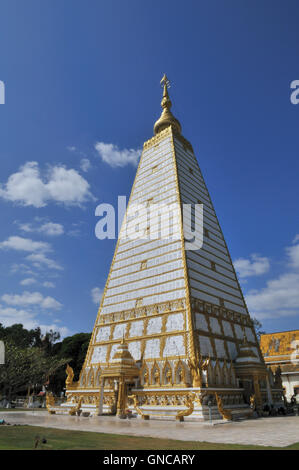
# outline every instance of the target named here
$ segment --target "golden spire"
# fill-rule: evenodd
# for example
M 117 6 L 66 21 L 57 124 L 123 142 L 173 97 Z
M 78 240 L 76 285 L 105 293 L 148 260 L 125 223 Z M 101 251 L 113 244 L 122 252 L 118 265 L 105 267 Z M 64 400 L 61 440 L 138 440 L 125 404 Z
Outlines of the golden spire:
M 170 84 L 168 79 L 165 73 L 160 83 L 163 87 L 163 97 L 161 102 L 161 106 L 163 110 L 161 116 L 156 122 L 154 126 L 154 133 L 157 134 L 167 127 L 172 126 L 173 129 L 180 134 L 181 132 L 181 126 L 179 122 L 173 115 L 170 110 L 172 103 L 169 97 L 168 93 L 168 89 Z

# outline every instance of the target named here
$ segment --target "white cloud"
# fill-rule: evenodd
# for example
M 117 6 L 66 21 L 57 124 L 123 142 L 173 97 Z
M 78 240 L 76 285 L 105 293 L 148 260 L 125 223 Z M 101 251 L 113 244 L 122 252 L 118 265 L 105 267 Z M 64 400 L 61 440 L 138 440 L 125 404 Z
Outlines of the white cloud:
M 1 323 L 6 326 L 11 326 L 11 325 L 19 323 L 24 325 L 24 327 L 29 329 L 34 328 L 38 325 L 34 319 L 35 313 L 22 309 L 19 310 L 15 308 L 11 307 L 4 307 L 0 305 L 0 311 Z
M 100 287 L 96 287 L 92 289 L 91 292 L 92 301 L 97 305 L 99 305 L 103 294 L 103 289 L 98 288 Z
M 39 228 L 39 232 L 46 234 L 50 236 L 56 236 L 61 235 L 64 233 L 64 229 L 63 225 L 56 223 L 49 222 L 44 224 Z
M 45 266 L 51 269 L 59 270 L 63 270 L 63 267 L 53 260 L 44 254 L 52 250 L 51 245 L 46 242 L 37 242 L 30 239 L 25 238 L 16 236 L 11 236 L 5 241 L 0 243 L 0 249 L 12 249 L 18 251 L 31 252 L 27 257 L 26 255 L 26 260 L 30 261 L 35 267 L 40 268 Z M 12 272 L 16 272 L 21 269 L 26 268 L 26 265 L 21 264 L 19 265 L 15 264 L 12 269 Z
M 5 294 L 1 296 L 2 301 L 9 305 L 20 307 L 33 306 L 38 306 L 43 309 L 50 309 L 57 310 L 61 308 L 62 304 L 52 297 L 44 297 L 41 293 L 37 292 L 31 292 L 25 291 L 21 294 Z
M 63 234 L 64 232 L 64 228 L 62 224 L 50 222 L 47 222 L 38 227 L 34 227 L 33 225 L 28 223 L 20 225 L 20 229 L 23 231 L 28 232 L 33 232 L 42 233 L 49 236 L 58 236 Z
M 40 324 L 37 319 L 37 313 L 31 311 L 27 309 L 19 309 L 12 307 L 4 307 L 0 305 L 0 313 L 1 323 L 7 327 L 17 323 L 23 324 L 24 328 L 29 329 L 33 329 L 37 327 L 40 327 L 43 334 L 51 330 L 56 331 L 60 333 L 62 338 L 70 334 L 70 330 L 64 326 L 60 326 L 55 323 L 49 325 L 45 324 Z
M 31 285 L 36 283 L 37 282 L 36 279 L 32 278 L 25 278 L 27 279 L 23 279 L 20 283 L 20 285 L 25 286 Z
M 62 306 L 62 304 L 52 297 L 48 296 L 44 298 L 41 305 L 42 308 L 47 309 L 59 310 Z
M 74 230 L 70 230 L 67 232 L 67 236 L 68 235 L 72 237 L 77 237 L 81 235 L 81 231 L 78 229 L 72 229 Z
M 84 158 L 82 159 L 81 159 L 80 163 L 80 167 L 83 172 L 89 172 L 87 171 L 91 168 L 91 164 L 89 159 L 85 158 Z
M 83 223 L 82 221 L 77 223 L 72 223 L 72 229 L 67 232 L 67 235 L 74 237 L 78 237 L 78 236 L 82 235 L 82 233 L 81 229 L 84 225 L 84 221 Z
M 81 205 L 91 199 L 95 200 L 89 190 L 90 185 L 76 170 L 72 169 L 67 170 L 63 167 L 56 167 L 51 168 L 50 176 L 47 185 L 51 198 L 56 201 L 63 203 L 66 205 Z
M 46 192 L 45 185 L 41 179 L 37 162 L 29 162 L 20 168 L 18 172 L 11 175 L 6 184 L 0 186 L 0 196 L 8 200 L 20 203 L 24 205 L 32 205 L 36 207 L 41 207 L 45 204 L 44 200 L 46 197 Z
M 260 256 L 256 254 L 252 254 L 249 259 L 240 258 L 234 261 L 234 266 L 240 278 L 245 278 L 253 276 L 258 276 L 264 274 L 269 271 L 270 267 L 270 262 L 268 258 Z
M 67 169 L 62 166 L 54 166 L 49 168 L 42 176 L 37 162 L 28 162 L 20 167 L 19 171 L 11 175 L 8 179 L 7 183 L 0 186 L 0 197 L 7 200 L 26 206 L 33 206 L 39 208 L 47 205 L 48 201 L 52 201 L 68 205 L 74 205 L 81 206 L 86 202 L 94 198 L 90 191 L 90 185 L 75 169 Z
M 289 258 L 289 266 L 293 268 L 298 269 L 299 267 L 299 235 L 296 235 L 296 236 L 293 241 L 293 246 L 287 247 L 286 250 L 287 254 Z
M 31 225 L 32 224 L 27 223 L 25 224 L 20 224 L 20 229 L 25 232 L 30 232 L 34 231 Z
M 39 282 L 34 278 L 26 278 L 21 281 L 20 280 L 20 285 L 25 286 L 29 286 L 33 284 L 37 284 Z M 46 282 L 42 282 L 41 285 L 46 288 L 55 288 L 55 284 L 54 283 L 49 281 L 44 281 Z
M 55 284 L 54 283 L 49 281 L 45 281 L 42 285 L 44 286 L 42 287 L 49 288 L 55 288 Z
M 55 261 L 46 256 L 42 253 L 34 253 L 32 254 L 27 256 L 26 259 L 31 262 L 33 263 L 33 266 L 37 267 L 35 268 L 48 267 L 49 269 L 62 270 L 63 270 L 63 267 Z
M 17 236 L 11 236 L 6 240 L 0 243 L 0 249 L 12 249 L 17 251 L 34 252 L 46 252 L 51 251 L 50 245 L 46 242 L 40 242 L 34 241 L 30 239 Z
M 278 277 L 271 279 L 266 282 L 266 286 L 259 289 L 251 289 L 245 297 L 247 304 L 252 315 L 260 319 L 275 318 L 298 315 L 299 313 L 299 238 L 297 235 L 293 241 L 293 246 L 286 247 L 286 252 L 288 257 L 285 266 L 285 272 L 282 272 Z
M 117 145 L 102 142 L 98 142 L 95 144 L 95 148 L 100 156 L 104 162 L 108 164 L 112 167 L 123 167 L 130 164 L 136 167 L 141 153 L 141 149 L 126 149 L 120 150 Z
M 299 273 L 284 273 L 276 279 L 269 280 L 265 285 L 267 286 L 259 290 L 251 290 L 245 297 L 251 315 L 260 319 L 271 318 L 276 318 L 285 316 L 298 315 L 299 313 Z
M 11 266 L 10 271 L 10 273 L 13 274 L 18 273 L 23 274 L 29 276 L 34 276 L 35 274 L 35 273 L 31 268 L 24 264 L 20 263 L 21 264 L 15 263 Z

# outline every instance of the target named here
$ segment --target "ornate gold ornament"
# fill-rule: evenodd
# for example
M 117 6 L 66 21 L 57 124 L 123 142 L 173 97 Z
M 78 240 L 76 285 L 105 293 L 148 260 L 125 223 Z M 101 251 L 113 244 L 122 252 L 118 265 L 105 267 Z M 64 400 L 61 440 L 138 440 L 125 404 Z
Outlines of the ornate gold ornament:
M 47 392 L 46 395 L 46 407 L 49 413 L 51 414 L 55 414 L 55 411 L 51 409 L 51 408 L 55 406 L 55 399 L 52 393 L 53 392 Z
M 188 416 L 192 414 L 194 410 L 194 403 L 195 395 L 194 393 L 190 393 L 183 399 L 183 403 L 187 408 L 186 410 L 182 410 L 178 412 L 175 418 L 176 420 L 180 421 L 184 421 L 184 417 Z
M 181 126 L 179 122 L 173 115 L 170 110 L 172 105 L 171 101 L 168 94 L 168 87 L 171 85 L 165 74 L 164 75 L 160 82 L 163 87 L 163 97 L 161 102 L 161 106 L 163 110 L 160 118 L 156 122 L 154 126 L 154 133 L 155 135 L 166 129 L 170 126 L 179 134 L 181 133 Z
M 141 419 L 147 420 L 149 419 L 149 415 L 144 414 L 142 410 L 139 408 L 138 403 L 138 397 L 135 395 L 130 395 L 128 398 L 133 400 L 133 405 L 138 414 L 143 418 Z
M 72 407 L 69 411 L 69 415 L 73 415 L 72 416 L 76 415 L 76 414 L 81 408 L 82 401 L 82 397 L 80 397 L 78 402 L 76 406 Z
M 174 371 L 174 377 L 175 377 L 174 381 L 176 385 L 180 385 L 184 387 L 186 387 L 189 385 L 187 380 L 186 373 L 186 368 L 185 363 L 181 360 L 179 360 L 176 364 Z
M 72 367 L 69 366 L 69 364 L 67 364 L 66 371 L 67 377 L 65 383 L 67 388 L 73 384 L 74 373 Z
M 200 356 L 198 352 L 197 351 L 196 355 L 188 359 L 188 365 L 190 369 L 192 375 L 193 383 L 192 382 L 193 387 L 202 387 L 202 379 L 201 374 L 202 370 L 207 370 L 209 363 L 209 358 L 204 361 L 202 357 Z
M 124 378 L 122 377 L 119 382 L 118 395 L 117 406 L 117 410 L 116 415 L 121 418 L 125 417 L 126 407 L 126 387 Z
M 149 385 L 149 379 L 150 381 L 149 372 L 147 365 L 144 363 L 140 371 L 140 374 L 141 384 L 146 387 Z
M 160 386 L 161 384 L 161 379 L 160 368 L 157 362 L 155 360 L 154 362 L 151 371 L 151 384 L 155 386 Z
M 217 392 L 215 394 L 217 406 L 218 406 L 218 409 L 223 418 L 227 420 L 232 420 L 232 415 L 230 411 L 226 409 L 223 408 L 223 404 L 220 395 L 219 396 Z

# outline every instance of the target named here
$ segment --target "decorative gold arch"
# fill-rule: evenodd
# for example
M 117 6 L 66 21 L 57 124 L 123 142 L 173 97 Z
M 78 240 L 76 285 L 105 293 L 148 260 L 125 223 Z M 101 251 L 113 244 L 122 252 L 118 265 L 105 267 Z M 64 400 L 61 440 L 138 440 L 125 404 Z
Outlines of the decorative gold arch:
M 180 360 L 179 360 L 176 365 L 175 367 L 174 374 L 174 383 L 178 385 L 182 385 L 185 387 L 187 386 L 186 367 L 184 362 Z M 181 370 L 181 375 L 180 373 Z
M 91 367 L 88 373 L 87 380 L 87 386 L 89 387 L 93 387 L 94 385 L 94 370 L 92 366 Z
M 84 387 L 86 384 L 86 372 L 87 371 L 83 370 L 79 379 L 79 383 L 81 387 L 82 386 Z
M 97 369 L 96 370 L 94 378 L 95 376 L 95 385 L 98 386 L 100 385 L 100 378 L 102 371 L 101 367 L 99 365 Z

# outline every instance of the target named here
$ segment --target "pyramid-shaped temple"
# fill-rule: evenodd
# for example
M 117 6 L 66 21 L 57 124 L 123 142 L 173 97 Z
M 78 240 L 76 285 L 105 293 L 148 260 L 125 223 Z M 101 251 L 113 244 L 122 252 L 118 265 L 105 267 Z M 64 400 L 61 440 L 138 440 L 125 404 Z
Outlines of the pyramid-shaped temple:
M 62 408 L 72 413 L 79 408 L 94 415 L 115 414 L 121 417 L 130 414 L 148 418 L 207 419 L 210 410 L 215 417 L 231 418 L 234 413 L 250 415 L 254 408 L 259 409 L 266 403 L 281 403 L 281 386 L 266 369 L 257 338 L 215 210 L 191 144 L 182 136 L 180 123 L 172 114 L 168 89 L 169 83 L 165 75 L 161 82 L 163 87 L 162 114 L 154 126 L 154 136 L 145 142 L 128 204 L 127 211 L 119 236 L 85 361 L 78 382 L 73 382 L 73 374 L 69 372 L 67 380 L 67 401 Z M 162 236 L 156 225 L 148 226 L 148 217 L 139 217 L 138 225 L 143 231 L 143 237 L 130 237 L 133 225 L 128 223 L 137 206 L 141 205 L 149 210 L 156 205 L 166 207 L 172 204 L 171 236 Z M 189 244 L 188 221 L 193 227 L 196 221 L 202 241 L 197 247 Z M 194 209 L 183 218 L 183 205 L 203 207 L 203 216 L 196 219 Z

